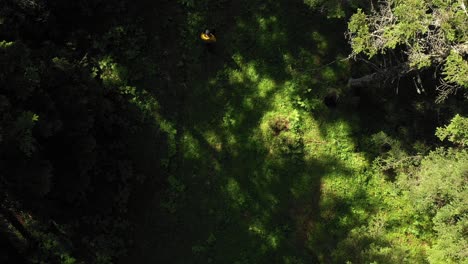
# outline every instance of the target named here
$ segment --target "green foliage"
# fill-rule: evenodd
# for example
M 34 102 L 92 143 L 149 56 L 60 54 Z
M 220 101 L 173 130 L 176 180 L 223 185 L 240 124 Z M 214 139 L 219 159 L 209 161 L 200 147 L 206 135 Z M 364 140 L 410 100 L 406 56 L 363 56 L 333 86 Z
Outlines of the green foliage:
M 352 38 L 351 47 L 355 53 L 364 53 L 370 57 L 372 57 L 377 53 L 377 49 L 371 44 L 372 40 L 370 34 L 370 30 L 368 25 L 367 18 L 366 14 L 361 10 L 363 9 L 358 9 L 356 13 L 352 15 L 348 24 L 348 28 L 351 34 L 354 34 L 354 37 Z
M 424 53 L 424 51 L 420 46 L 416 44 L 412 49 L 412 53 L 411 51 L 410 56 L 408 59 L 410 63 L 410 67 L 413 67 L 419 69 L 429 68 L 432 64 L 431 57 L 430 55 Z
M 398 43 L 404 43 L 409 41 L 414 38 L 418 34 L 423 34 L 427 32 L 428 22 L 429 18 L 430 18 L 427 14 L 428 7 L 426 1 L 422 0 L 410 0 L 408 1 L 396 1 L 395 5 L 393 9 L 393 14 L 397 17 L 395 18 L 398 22 L 394 28 L 389 28 L 389 34 L 394 35 L 393 37 L 396 38 L 395 42 Z M 395 43 L 388 44 L 388 47 L 395 48 Z
M 441 140 L 447 139 L 451 142 L 463 146 L 468 146 L 468 118 L 461 116 L 457 114 L 451 121 L 448 125 L 444 127 L 438 128 L 436 132 L 436 136 Z
M 422 160 L 419 172 L 415 175 L 417 184 L 412 189 L 412 194 L 414 205 L 424 214 L 429 214 L 432 218 L 436 237 L 429 252 L 429 259 L 431 263 L 439 263 L 442 261 L 449 263 L 462 263 L 466 261 L 466 250 L 468 246 L 468 242 L 464 234 L 467 222 L 468 207 L 467 204 L 468 190 L 466 181 L 468 170 L 468 154 L 465 150 L 441 149 L 437 149 Z
M 386 195 L 394 193 L 396 195 L 383 198 L 384 203 L 389 203 L 383 214 L 385 223 L 379 237 L 386 239 L 387 243 L 394 244 L 393 247 L 405 247 L 410 245 L 401 244 L 395 245 L 395 237 L 401 236 L 401 230 L 414 236 L 412 244 L 417 243 L 422 247 L 415 257 L 424 257 L 420 261 L 435 263 L 445 262 L 452 263 L 462 263 L 467 259 L 464 255 L 468 243 L 463 236 L 463 228 L 466 224 L 466 214 L 468 210 L 466 206 L 467 189 L 466 178 L 468 159 L 466 149 L 446 149 L 440 148 L 431 152 L 426 156 L 419 158 L 417 162 L 403 158 L 403 162 L 393 163 L 398 164 L 394 185 L 383 184 L 384 188 L 378 186 L 376 190 L 381 189 Z M 375 160 L 393 160 L 388 155 L 397 143 L 382 134 L 373 137 L 380 142 L 384 142 L 392 147 Z M 439 137 L 444 138 L 450 129 L 450 125 L 445 128 L 439 128 L 437 133 Z M 429 243 L 431 247 L 424 249 L 420 243 Z M 427 251 L 427 255 L 421 255 L 421 251 Z
M 110 87 L 115 87 L 124 86 L 126 83 L 126 70 L 113 61 L 111 57 L 104 57 L 99 63 L 99 70 L 94 68 L 94 72 L 100 72 L 99 76 L 102 80 L 105 86 Z
M 404 62 L 411 70 L 421 70 L 443 66 L 444 79 L 447 83 L 468 88 L 468 63 L 464 57 L 467 53 L 468 17 L 458 1 L 435 1 L 411 0 L 409 1 L 385 1 L 379 2 L 376 8 L 365 14 L 360 8 L 351 17 L 348 24 L 348 36 L 354 55 L 361 54 L 371 58 L 378 54 L 391 58 L 395 52 L 403 54 Z
M 468 61 L 461 56 L 461 55 L 456 52 L 452 50 L 445 63 L 443 72 L 446 76 L 443 78 L 448 82 L 457 84 L 465 88 L 468 88 Z
M 381 131 L 381 132 L 371 135 L 371 140 L 372 144 L 375 148 L 374 152 L 377 157 L 374 160 L 374 166 L 380 170 L 386 173 L 390 176 L 395 173 L 395 170 L 401 170 L 409 166 L 417 164 L 421 156 L 409 156 L 407 152 L 402 148 L 401 142 L 388 136 L 388 135 Z
M 378 53 L 385 53 L 385 49 L 395 49 L 397 45 L 408 43 L 411 47 L 415 41 L 416 36 L 426 33 L 428 25 L 428 18 L 426 14 L 427 6 L 423 0 L 413 0 L 411 1 L 403 1 L 397 2 L 393 7 L 385 7 L 391 3 L 383 3 L 381 8 L 387 10 L 380 13 L 374 13 L 368 16 L 360 9 L 352 16 L 348 25 L 349 32 L 351 35 L 351 43 L 353 50 L 356 54 L 363 52 L 370 57 Z M 388 20 L 387 24 L 379 25 L 378 18 Z M 378 28 L 379 33 L 375 33 L 376 28 Z

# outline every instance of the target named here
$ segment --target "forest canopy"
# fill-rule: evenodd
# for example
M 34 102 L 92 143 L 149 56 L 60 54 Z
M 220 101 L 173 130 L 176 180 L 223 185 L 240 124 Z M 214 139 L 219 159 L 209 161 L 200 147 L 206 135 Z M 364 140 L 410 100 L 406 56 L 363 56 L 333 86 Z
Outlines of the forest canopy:
M 468 263 L 468 103 L 468 14 L 466 1 L 416 0 L 353 1 L 283 0 L 130 1 L 126 0 L 5 0 L 0 3 L 0 263 L 426 263 Z M 207 45 L 199 37 L 208 28 L 217 40 Z

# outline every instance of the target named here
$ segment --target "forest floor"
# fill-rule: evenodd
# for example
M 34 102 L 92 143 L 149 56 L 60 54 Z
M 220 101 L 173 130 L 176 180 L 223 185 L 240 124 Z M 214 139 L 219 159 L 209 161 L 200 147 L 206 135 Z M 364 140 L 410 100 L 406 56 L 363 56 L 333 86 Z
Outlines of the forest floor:
M 169 75 L 172 95 L 157 95 L 161 111 L 162 126 L 169 135 L 171 159 L 167 161 L 168 180 L 166 192 L 153 194 L 149 188 L 144 201 L 138 201 L 138 221 L 135 233 L 134 248 L 123 262 L 134 263 L 300 263 L 331 262 L 335 249 L 348 234 L 350 230 L 363 224 L 372 210 L 372 200 L 366 188 L 369 160 L 359 149 L 360 117 L 346 106 L 327 107 L 322 100 L 327 95 L 341 95 L 351 68 L 345 59 L 349 51 L 343 34 L 346 24 L 341 20 L 328 20 L 313 13 L 300 1 L 225 1 L 228 6 L 206 4 L 206 10 L 187 5 L 188 17 L 175 19 L 176 44 L 168 52 Z M 216 28 L 217 41 L 214 54 L 207 52 L 198 38 L 205 26 Z M 177 103 L 171 104 L 165 97 L 177 98 Z

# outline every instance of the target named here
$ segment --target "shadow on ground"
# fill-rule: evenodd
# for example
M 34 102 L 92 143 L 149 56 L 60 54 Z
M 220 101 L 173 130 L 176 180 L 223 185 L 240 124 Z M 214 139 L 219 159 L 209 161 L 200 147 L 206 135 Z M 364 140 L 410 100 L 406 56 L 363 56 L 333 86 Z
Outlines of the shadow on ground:
M 352 146 L 354 140 L 348 119 L 326 108 L 320 100 L 326 95 L 340 89 L 348 75 L 347 63 L 326 64 L 345 55 L 344 22 L 328 20 L 311 12 L 301 1 L 205 1 L 178 6 L 184 13 L 173 13 L 174 32 L 161 52 L 166 58 L 161 62 L 162 74 L 145 85 L 160 104 L 160 116 L 176 131 L 172 143 L 175 149 L 167 166 L 165 190 L 154 191 L 149 183 L 135 199 L 136 229 L 133 248 L 124 263 L 328 263 L 333 261 L 334 250 L 350 229 L 363 221 L 354 212 L 358 210 L 370 210 L 352 202 L 366 199 L 366 194 L 359 186 L 363 166 L 354 164 L 357 155 L 353 149 L 341 150 L 337 142 L 328 142 L 332 130 L 343 131 L 342 139 Z M 207 53 L 198 39 L 199 31 L 208 26 L 216 28 L 218 39 L 215 53 Z M 353 183 L 351 191 L 333 182 Z M 337 114 L 339 118 L 326 118 Z

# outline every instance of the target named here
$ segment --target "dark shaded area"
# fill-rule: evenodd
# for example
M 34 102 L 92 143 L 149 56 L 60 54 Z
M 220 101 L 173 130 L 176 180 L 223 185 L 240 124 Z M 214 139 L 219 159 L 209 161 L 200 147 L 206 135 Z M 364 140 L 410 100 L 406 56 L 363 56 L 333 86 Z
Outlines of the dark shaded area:
M 157 120 L 150 120 L 140 106 L 130 100 L 131 96 L 120 90 L 117 83 L 106 81 L 106 66 L 98 61 L 109 54 L 101 52 L 112 47 L 104 46 L 115 39 L 102 40 L 101 35 L 124 21 L 119 21 L 127 9 L 124 1 L 82 1 L 65 4 L 54 1 L 3 1 L 1 11 L 0 75 L 1 126 L 0 157 L 2 207 L 9 208 L 23 219 L 20 225 L 8 218 L 15 229 L 37 245 L 31 252 L 25 252 L 25 258 L 32 262 L 41 261 L 52 263 L 74 260 L 80 262 L 93 263 L 97 257 L 112 259 L 124 253 L 128 243 L 128 233 L 132 228 L 127 221 L 131 216 L 127 213 L 128 197 L 136 186 L 146 178 L 159 178 L 159 161 L 165 154 L 165 138 L 159 130 Z M 143 144 L 136 142 L 140 137 L 150 133 L 153 141 L 147 140 Z
M 4 233 L 0 233 L 0 262 L 6 264 L 25 264 L 29 263 L 18 250 L 14 247 Z
M 326 106 L 330 108 L 336 108 L 337 106 L 337 102 L 338 100 L 337 95 L 333 94 L 325 96 L 323 101 Z

